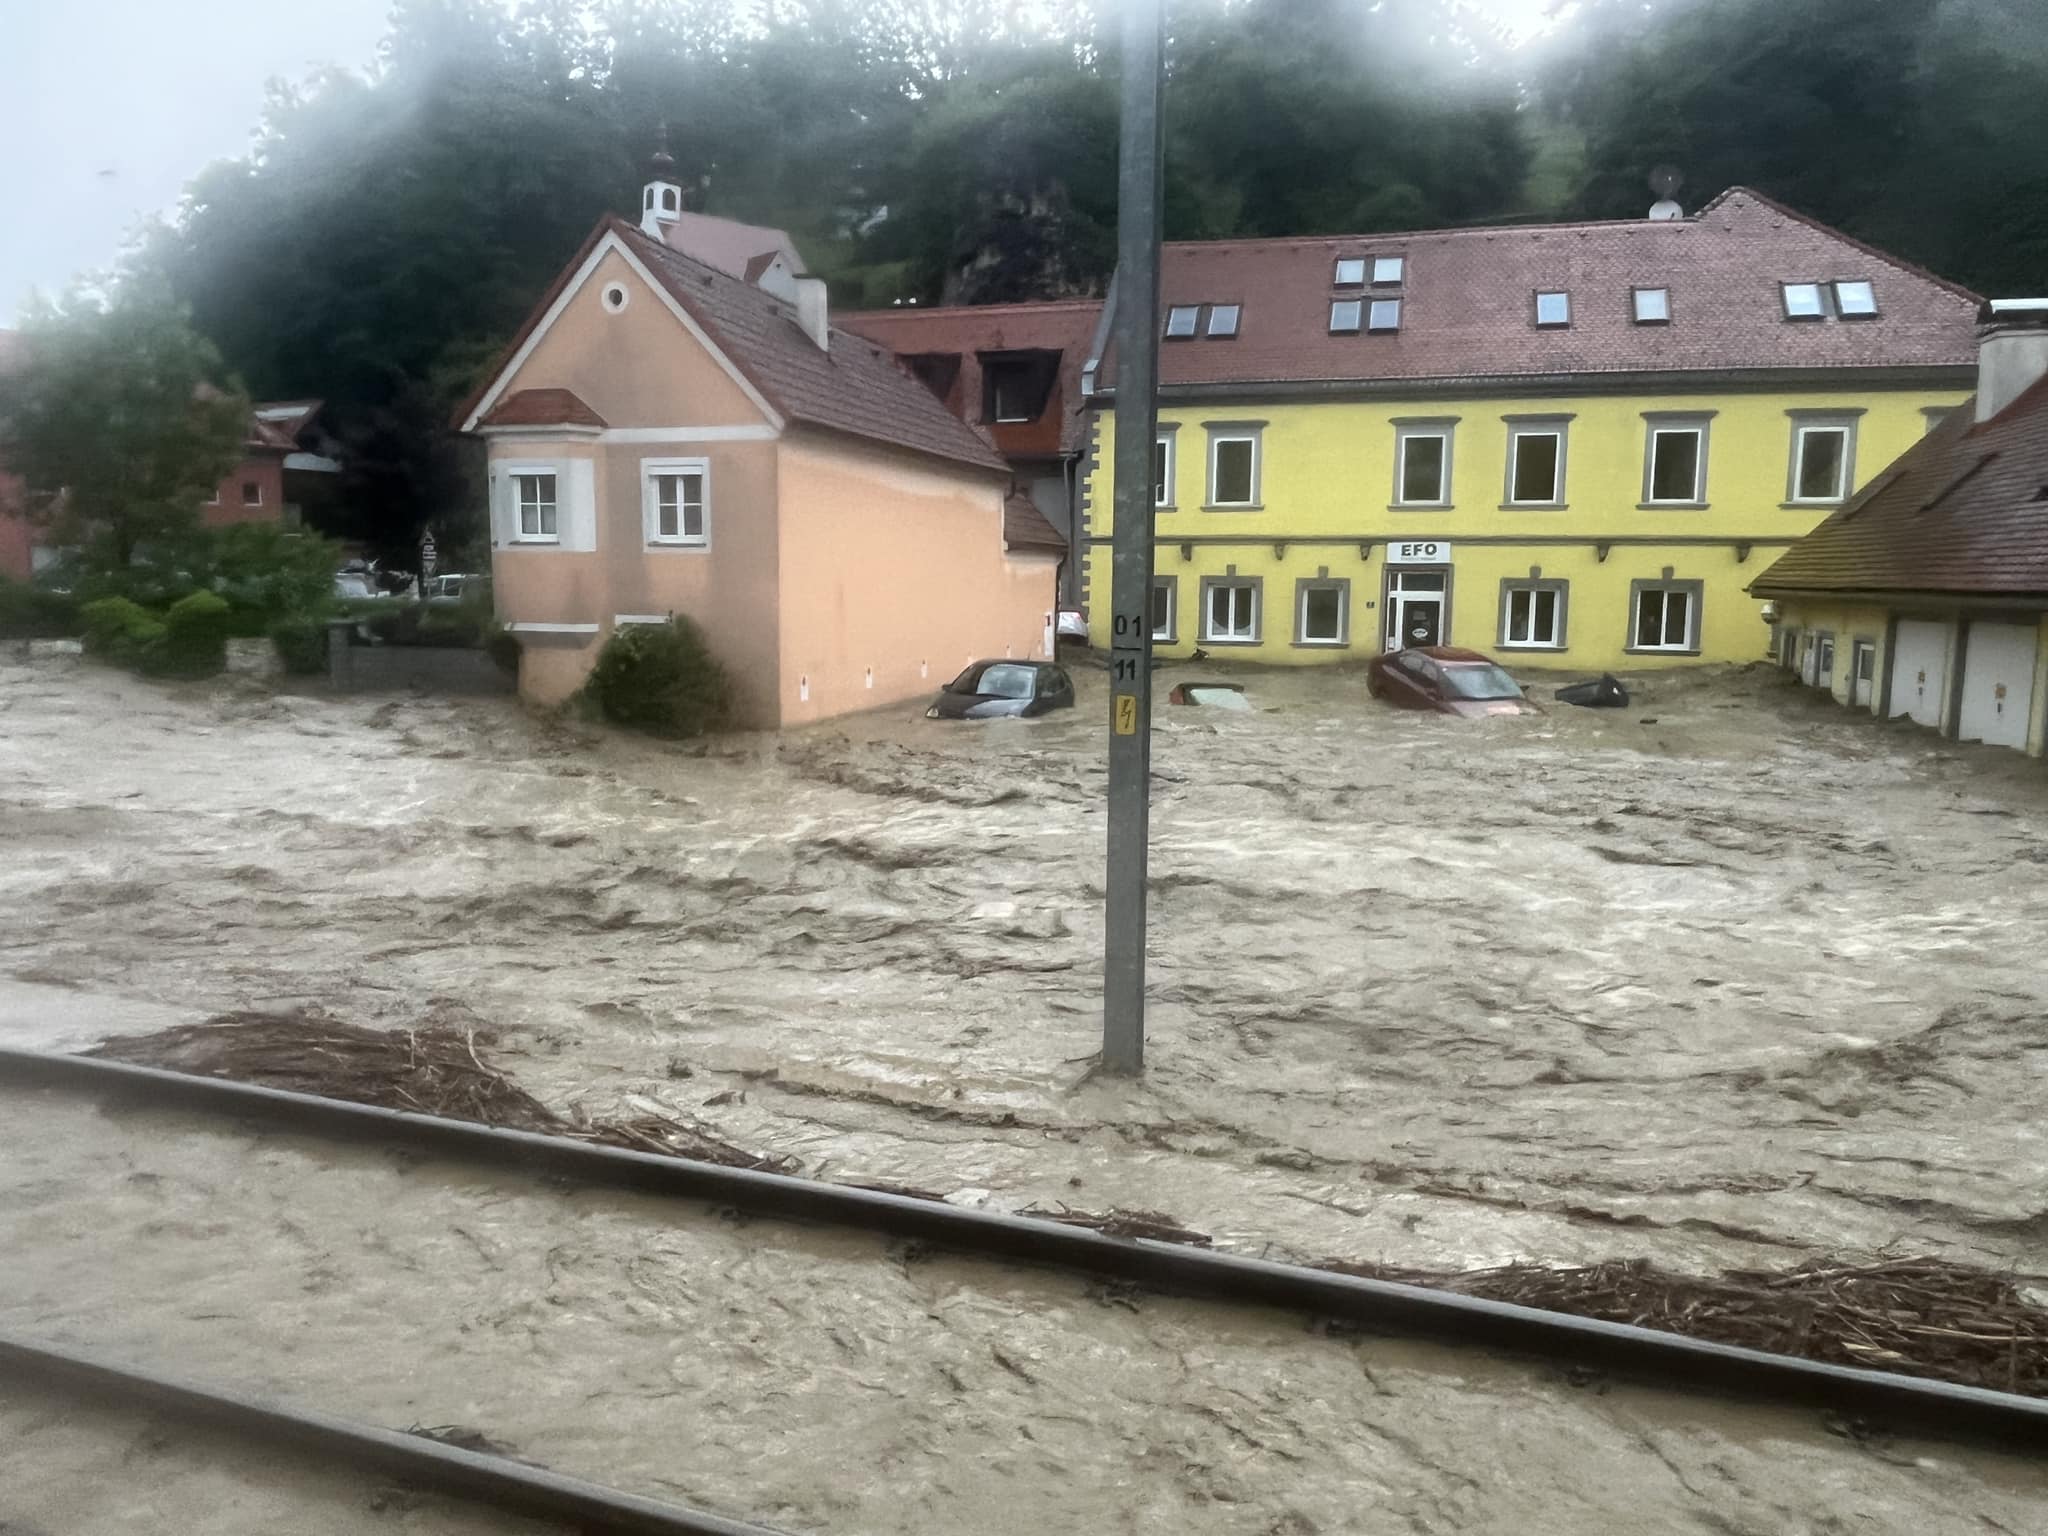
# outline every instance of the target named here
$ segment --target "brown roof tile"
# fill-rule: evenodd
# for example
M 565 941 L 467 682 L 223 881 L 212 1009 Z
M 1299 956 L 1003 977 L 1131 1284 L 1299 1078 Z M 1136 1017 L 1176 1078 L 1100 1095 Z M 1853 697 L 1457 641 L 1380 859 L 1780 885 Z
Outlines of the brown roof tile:
M 1170 244 L 1163 251 L 1162 315 L 1168 306 L 1231 302 L 1242 306 L 1236 338 L 1161 340 L 1161 386 L 1473 379 L 1552 375 L 1878 367 L 1961 367 L 1974 361 L 1975 295 L 1742 188 L 1733 188 L 1685 219 L 1489 227 L 1393 234 Z M 1861 278 L 1874 282 L 1880 315 L 1872 320 L 1789 322 L 1782 318 L 1780 282 L 1825 282 Z M 1403 301 L 1398 332 L 1332 335 L 1328 328 L 1332 298 L 1397 296 Z M 1344 256 L 1401 256 L 1406 262 L 1401 285 L 1336 290 L 1334 262 Z M 1633 321 L 1631 289 L 1662 286 L 1670 292 L 1670 323 L 1641 325 Z M 1553 329 L 1534 325 L 1534 293 L 1540 289 L 1571 294 L 1571 324 Z
M 793 271 L 801 275 L 807 270 L 788 232 L 778 228 L 753 225 L 713 215 L 684 211 L 663 227 L 664 243 L 729 275 L 750 280 L 759 273 L 747 271 L 753 261 L 780 252 L 788 254 Z
M 597 412 L 572 391 L 565 388 L 530 388 L 518 391 L 502 399 L 479 424 L 485 427 L 537 426 L 572 426 L 603 429 L 608 423 Z
M 833 327 L 828 350 L 817 347 L 800 326 L 793 304 L 654 241 L 619 219 L 610 226 L 671 296 L 701 325 L 726 356 L 785 419 L 981 469 L 1003 471 L 1007 467 L 984 437 L 950 414 L 922 385 L 899 367 L 890 353 L 867 338 Z
M 1820 526 L 1775 562 L 1750 588 L 1758 594 L 1817 591 L 2031 594 L 2048 596 L 2048 379 L 2042 379 L 1984 424 L 1974 423 L 1974 400 L 1959 407 Z
M 1012 489 L 1004 504 L 1004 540 L 1008 550 L 1064 554 L 1068 552 L 1068 542 L 1045 518 L 1026 491 L 1020 487 Z

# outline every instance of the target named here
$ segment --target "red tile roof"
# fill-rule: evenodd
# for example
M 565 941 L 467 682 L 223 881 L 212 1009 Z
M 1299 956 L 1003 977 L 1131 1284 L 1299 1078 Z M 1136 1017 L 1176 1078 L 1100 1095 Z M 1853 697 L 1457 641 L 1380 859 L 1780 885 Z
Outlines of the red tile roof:
M 1007 549 L 1021 552 L 1067 554 L 1068 541 L 1048 522 L 1024 489 L 1012 488 L 1004 504 L 1004 541 Z
M 615 219 L 608 226 L 703 329 L 731 362 L 786 420 L 982 469 L 1006 472 L 1007 466 L 982 436 L 954 417 L 885 350 L 867 339 L 833 327 L 828 349 L 820 349 L 801 328 L 793 304 L 648 238 L 635 227 Z
M 774 227 L 757 226 L 712 215 L 684 211 L 664 227 L 663 235 L 666 245 L 730 275 L 751 281 L 759 273 L 748 269 L 755 260 L 780 252 L 788 255 L 793 272 L 801 275 L 807 270 L 788 232 Z
M 1035 433 L 1016 432 L 1016 424 L 990 425 L 997 442 L 1013 458 L 1080 452 L 1086 434 L 1078 380 L 1103 306 L 1099 299 L 1002 305 L 949 307 L 908 306 L 841 315 L 839 324 L 884 345 L 899 356 L 952 355 L 961 358 L 961 369 L 946 397 L 947 407 L 966 420 L 979 420 L 983 411 L 983 382 L 978 353 L 1005 351 L 1059 351 L 1058 382 L 1046 405 L 1047 427 Z
M 1860 368 L 1960 368 L 1974 362 L 1975 295 L 1738 186 L 1683 219 L 1489 227 L 1392 234 L 1169 244 L 1163 252 L 1162 311 L 1173 305 L 1232 302 L 1242 306 L 1236 338 L 1161 340 L 1161 387 L 1482 380 L 1541 376 Z M 1880 314 L 1870 320 L 1789 322 L 1782 317 L 1780 282 L 1829 282 L 1839 278 L 1873 281 Z M 1330 334 L 1331 299 L 1396 297 L 1403 299 L 1399 330 L 1392 333 Z M 1406 263 L 1401 284 L 1336 290 L 1334 262 L 1355 256 L 1400 256 Z M 1630 293 L 1637 286 L 1669 289 L 1669 324 L 1635 324 Z M 1534 293 L 1562 289 L 1572 296 L 1569 326 L 1539 329 L 1534 323 Z
M 500 400 L 479 425 L 488 427 L 531 426 L 571 426 L 602 429 L 608 425 L 598 413 L 572 391 L 565 388 L 530 388 L 518 391 Z
M 2043 378 L 1985 423 L 1974 423 L 1974 401 L 1962 405 L 1756 580 L 1750 590 L 1761 595 L 1806 591 L 2048 595 L 2048 378 Z

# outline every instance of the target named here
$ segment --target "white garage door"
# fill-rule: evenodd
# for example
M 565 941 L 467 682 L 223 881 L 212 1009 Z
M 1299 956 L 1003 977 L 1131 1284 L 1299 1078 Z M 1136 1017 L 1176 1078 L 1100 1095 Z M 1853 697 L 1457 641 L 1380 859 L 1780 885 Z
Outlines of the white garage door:
M 2037 648 L 2037 631 L 2033 626 L 1978 623 L 1968 629 L 1959 723 L 1958 739 L 2022 749 L 2026 746 Z
M 1939 729 L 1941 724 L 1949 626 L 1937 622 L 1902 620 L 1898 624 L 1890 661 L 1891 684 L 1889 709 L 1893 718 L 1904 715 L 1925 726 Z

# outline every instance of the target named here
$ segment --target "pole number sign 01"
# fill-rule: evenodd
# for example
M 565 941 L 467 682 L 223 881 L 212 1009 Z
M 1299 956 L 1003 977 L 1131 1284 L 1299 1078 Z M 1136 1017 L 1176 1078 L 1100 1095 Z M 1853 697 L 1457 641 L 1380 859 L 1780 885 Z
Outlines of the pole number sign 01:
M 1387 544 L 1385 559 L 1387 564 L 1449 564 L 1451 557 L 1451 543 L 1442 541 L 1398 541 Z

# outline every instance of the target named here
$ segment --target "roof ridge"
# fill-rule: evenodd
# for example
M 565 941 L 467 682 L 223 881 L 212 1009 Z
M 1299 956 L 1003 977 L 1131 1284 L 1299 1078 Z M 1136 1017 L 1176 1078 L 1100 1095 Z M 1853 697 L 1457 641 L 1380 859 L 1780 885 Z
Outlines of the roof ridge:
M 1091 298 L 1008 301 L 999 304 L 909 305 L 843 311 L 847 317 L 872 317 L 940 314 L 953 315 L 986 314 L 1003 311 L 1019 311 L 1038 312 L 1058 308 L 1085 308 L 1100 307 L 1106 300 L 1098 297 Z
M 1695 222 L 1696 215 L 1677 220 L 1615 219 L 1457 225 L 1394 231 L 1276 236 L 1244 236 L 1202 240 L 1164 241 L 1166 248 L 1201 249 L 1238 246 L 1291 246 L 1354 242 L 1390 241 L 1420 238 L 1585 229 L 1683 226 Z
M 1746 195 L 1772 210 L 1853 247 L 1897 269 L 1931 282 L 1981 306 L 1985 301 L 1983 296 L 1918 264 L 1889 252 L 1751 187 L 1735 184 L 1700 209 L 1698 217 L 1702 217 L 1736 194 Z

